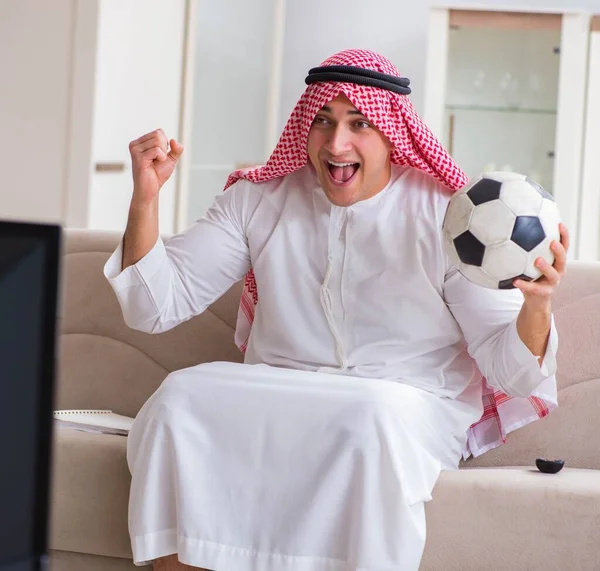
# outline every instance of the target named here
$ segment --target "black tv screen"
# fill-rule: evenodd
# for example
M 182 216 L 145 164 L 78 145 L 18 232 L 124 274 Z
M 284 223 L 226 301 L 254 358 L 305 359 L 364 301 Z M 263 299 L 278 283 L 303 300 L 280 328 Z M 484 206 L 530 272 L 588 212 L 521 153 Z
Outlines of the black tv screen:
M 0 571 L 29 571 L 44 568 L 47 552 L 48 502 L 55 364 L 55 350 L 60 238 L 60 226 L 0 221 L 0 539 Z

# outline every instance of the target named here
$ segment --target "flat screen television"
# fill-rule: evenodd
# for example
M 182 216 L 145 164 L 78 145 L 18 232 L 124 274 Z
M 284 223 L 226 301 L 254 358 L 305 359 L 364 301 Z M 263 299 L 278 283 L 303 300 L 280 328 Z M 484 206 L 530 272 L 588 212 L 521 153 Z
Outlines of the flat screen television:
M 47 569 L 48 549 L 49 482 L 52 434 L 52 418 L 55 375 L 55 355 L 61 228 L 54 225 L 0 221 L 0 541 L 0 571 L 35 571 Z

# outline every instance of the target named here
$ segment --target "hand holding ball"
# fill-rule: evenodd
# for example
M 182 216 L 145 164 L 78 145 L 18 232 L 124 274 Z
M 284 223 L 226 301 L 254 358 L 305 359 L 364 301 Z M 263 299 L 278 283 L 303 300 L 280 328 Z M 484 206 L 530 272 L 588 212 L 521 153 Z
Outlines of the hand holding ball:
M 538 279 L 542 274 L 535 264 L 535 260 L 540 257 L 550 264 L 554 264 L 554 255 L 550 247 L 552 241 L 561 239 L 559 228 L 560 218 L 557 206 L 552 197 L 539 184 L 523 175 L 507 172 L 484 173 L 455 193 L 449 203 L 443 224 L 444 245 L 448 255 L 456 265 L 459 272 L 474 283 L 491 289 L 511 289 L 515 278 L 530 281 Z

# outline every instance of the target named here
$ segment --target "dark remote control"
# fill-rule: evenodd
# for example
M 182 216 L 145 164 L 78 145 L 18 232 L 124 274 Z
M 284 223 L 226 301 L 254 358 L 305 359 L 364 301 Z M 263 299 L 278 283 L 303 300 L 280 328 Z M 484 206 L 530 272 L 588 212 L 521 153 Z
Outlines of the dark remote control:
M 554 474 L 560 471 L 564 466 L 564 460 L 549 460 L 538 458 L 536 461 L 536 465 L 539 470 L 544 473 L 549 473 Z

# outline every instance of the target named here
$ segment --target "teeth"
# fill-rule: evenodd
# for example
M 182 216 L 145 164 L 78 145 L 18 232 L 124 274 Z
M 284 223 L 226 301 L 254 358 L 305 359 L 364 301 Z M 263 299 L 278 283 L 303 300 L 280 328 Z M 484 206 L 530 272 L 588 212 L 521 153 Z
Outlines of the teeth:
M 351 166 L 357 163 L 339 163 L 332 161 L 328 160 L 329 164 L 330 164 L 337 167 L 342 167 Z

